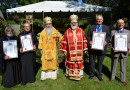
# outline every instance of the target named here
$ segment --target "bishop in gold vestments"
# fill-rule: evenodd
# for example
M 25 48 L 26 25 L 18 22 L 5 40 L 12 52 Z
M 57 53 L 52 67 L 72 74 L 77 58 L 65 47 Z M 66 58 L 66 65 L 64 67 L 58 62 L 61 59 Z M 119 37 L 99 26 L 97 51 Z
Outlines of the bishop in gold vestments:
M 51 17 L 46 17 L 44 20 L 45 24 L 45 28 L 44 29 L 40 34 L 39 43 L 38 47 L 41 51 L 42 56 L 41 61 L 42 59 L 42 67 L 41 80 L 44 80 L 48 78 L 52 79 L 56 79 L 57 77 L 58 62 L 57 58 L 58 60 L 57 56 L 58 58 L 57 53 L 57 42 L 60 42 L 62 38 L 62 36 L 52 25 L 52 21 Z

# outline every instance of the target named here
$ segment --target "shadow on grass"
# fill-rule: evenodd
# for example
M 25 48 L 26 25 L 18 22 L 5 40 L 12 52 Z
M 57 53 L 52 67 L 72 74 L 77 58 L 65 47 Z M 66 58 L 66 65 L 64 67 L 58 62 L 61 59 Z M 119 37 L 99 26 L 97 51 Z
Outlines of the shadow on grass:
M 89 75 L 89 62 L 85 60 L 84 65 L 84 72 Z
M 108 77 L 109 80 L 111 78 L 111 72 L 107 66 L 105 66 L 104 64 L 102 65 L 102 74 L 103 74 Z M 85 63 L 84 63 L 84 71 L 86 74 L 90 75 L 90 73 L 89 73 L 89 57 L 87 56 L 85 60 Z M 98 67 L 98 65 L 97 62 L 95 61 L 95 68 L 97 72 L 97 67 Z M 105 55 L 108 57 L 111 58 L 111 55 L 110 54 Z M 95 76 L 97 76 L 97 73 L 95 72 Z M 112 60 L 111 63 L 112 63 Z M 111 64 L 112 65 L 112 64 Z M 112 67 L 112 66 L 111 67 Z M 118 79 L 118 78 L 117 78 Z
M 109 70 L 109 68 L 107 66 L 103 65 L 102 68 L 102 72 L 106 77 L 107 75 L 108 79 L 111 79 L 111 74 L 112 70 Z M 112 69 L 113 62 L 112 57 L 112 55 L 110 54 L 106 54 L 106 56 L 110 58 L 111 65 L 111 69 Z M 120 78 L 116 77 L 114 78 L 118 81 L 121 81 Z
M 107 68 L 109 67 L 106 67 L 104 64 L 102 67 L 102 73 L 110 79 L 111 75 L 111 71 Z M 85 62 L 84 67 L 84 72 L 89 75 L 89 62 Z M 98 64 L 97 63 L 95 64 L 96 70 L 97 72 L 97 68 Z M 95 76 L 97 76 L 96 73 L 95 71 Z
M 64 74 L 66 70 L 65 67 L 65 57 L 61 57 L 60 59 L 59 57 L 59 68 L 63 70 Z
M 109 80 L 111 77 L 111 72 L 108 68 L 108 66 L 107 68 L 104 64 L 102 67 L 102 73 L 106 76 L 107 76 Z
M 84 53 L 84 72 L 89 75 L 89 57 L 87 52 L 85 55 Z
M 37 62 L 36 61 L 35 68 L 35 76 L 37 75 L 39 68 L 40 70 L 41 64 L 42 63 Z

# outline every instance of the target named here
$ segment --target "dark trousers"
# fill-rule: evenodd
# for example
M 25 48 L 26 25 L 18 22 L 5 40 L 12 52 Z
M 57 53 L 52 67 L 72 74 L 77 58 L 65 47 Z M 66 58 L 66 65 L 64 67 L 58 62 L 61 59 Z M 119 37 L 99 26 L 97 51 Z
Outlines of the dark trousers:
M 90 54 L 89 57 L 90 58 L 89 61 L 89 67 L 90 77 L 94 77 L 95 75 L 95 66 L 96 56 L 97 58 L 97 65 L 98 63 L 97 70 L 97 74 L 98 78 L 102 78 L 102 66 L 103 60 L 105 56 L 104 54 Z

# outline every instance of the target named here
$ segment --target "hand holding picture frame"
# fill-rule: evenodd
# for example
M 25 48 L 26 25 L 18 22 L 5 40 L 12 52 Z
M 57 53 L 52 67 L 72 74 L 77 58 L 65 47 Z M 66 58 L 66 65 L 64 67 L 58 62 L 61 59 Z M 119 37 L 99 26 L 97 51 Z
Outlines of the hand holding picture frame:
M 128 51 L 127 42 L 127 36 L 128 38 L 127 33 L 115 33 L 115 37 L 114 40 L 115 38 L 114 43 L 114 50 L 116 51 L 127 52 Z
M 93 32 L 92 43 L 91 49 L 100 50 L 104 50 L 104 46 L 106 35 L 106 33 L 104 32 Z
M 28 35 L 21 35 L 20 37 L 22 48 L 23 53 L 24 52 L 33 51 L 34 49 L 33 45 L 34 47 L 31 34 L 26 34 Z
M 18 58 L 18 54 L 17 41 L 15 40 L 11 40 L 9 41 L 3 41 L 3 50 L 5 55 L 9 57 L 9 59 L 16 58 Z

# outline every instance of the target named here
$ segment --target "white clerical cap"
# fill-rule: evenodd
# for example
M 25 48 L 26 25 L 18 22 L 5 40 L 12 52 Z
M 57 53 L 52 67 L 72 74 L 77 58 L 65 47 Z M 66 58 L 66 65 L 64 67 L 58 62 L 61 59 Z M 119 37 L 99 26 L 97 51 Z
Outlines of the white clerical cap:
M 77 19 L 78 21 L 78 16 L 74 14 L 70 16 L 70 21 L 73 22 L 78 22 Z

